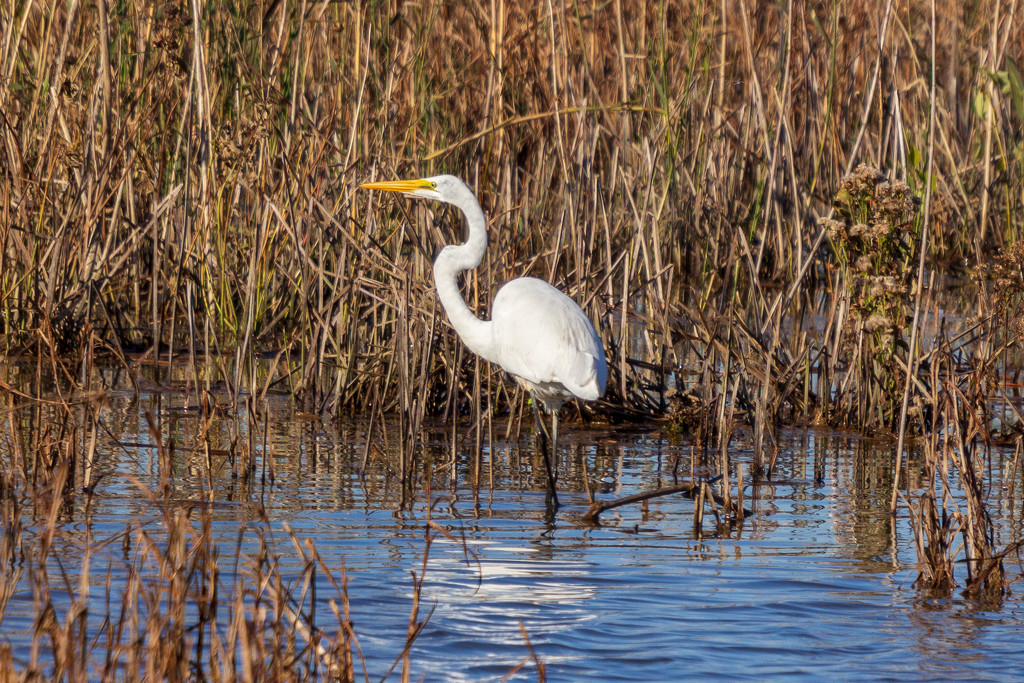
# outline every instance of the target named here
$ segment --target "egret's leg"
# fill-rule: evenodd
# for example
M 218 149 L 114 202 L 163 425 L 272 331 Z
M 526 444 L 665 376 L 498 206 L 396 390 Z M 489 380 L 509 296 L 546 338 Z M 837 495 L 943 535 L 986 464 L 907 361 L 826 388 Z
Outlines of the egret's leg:
M 557 446 L 558 428 L 558 408 L 554 408 L 552 411 L 552 433 L 551 444 L 552 457 L 555 470 L 557 470 L 559 463 L 559 458 Z
M 539 409 L 537 405 L 537 400 L 533 398 L 532 403 L 537 428 L 540 436 L 542 454 L 545 466 L 547 481 L 547 498 L 549 506 L 559 507 L 559 503 L 557 495 L 557 475 L 551 454 L 553 450 L 551 441 L 549 437 L 548 431 L 541 417 Z
M 539 402 L 535 399 L 531 399 L 531 403 L 533 410 L 537 432 L 541 439 L 548 439 L 550 435 L 548 429 L 543 420 L 538 407 Z

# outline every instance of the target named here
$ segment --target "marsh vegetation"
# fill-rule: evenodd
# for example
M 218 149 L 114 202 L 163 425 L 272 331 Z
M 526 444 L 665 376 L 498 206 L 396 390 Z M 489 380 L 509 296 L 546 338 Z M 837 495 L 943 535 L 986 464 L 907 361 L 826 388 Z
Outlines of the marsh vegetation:
M 996 533 L 1007 511 L 992 492 L 1021 489 L 1019 372 L 1024 294 L 1024 82 L 1024 21 L 1014 0 L 976 2 L 710 3 L 320 3 L 72 2 L 12 2 L 0 7 L 0 341 L 2 563 L 0 619 L 13 593 L 30 589 L 38 609 L 30 658 L 0 642 L 0 667 L 33 676 L 290 676 L 330 670 L 343 679 L 360 675 L 358 642 L 346 613 L 346 575 L 297 537 L 241 553 L 227 585 L 220 579 L 227 548 L 207 530 L 222 478 L 254 488 L 274 482 L 274 459 L 266 457 L 269 402 L 288 395 L 295 410 L 336 430 L 358 415 L 364 430 L 358 470 L 387 472 L 381 506 L 405 509 L 429 499 L 439 472 L 481 491 L 494 485 L 494 445 L 517 439 L 530 405 L 514 381 L 468 353 L 448 328 L 431 288 L 430 263 L 439 246 L 462 239 L 461 217 L 438 207 L 387 202 L 356 190 L 359 182 L 452 173 L 467 179 L 490 218 L 490 250 L 462 291 L 483 314 L 498 284 L 525 274 L 547 279 L 579 302 L 595 324 L 609 360 L 609 391 L 600 404 L 565 408 L 565 424 L 653 424 L 681 444 L 667 470 L 698 482 L 698 511 L 734 505 L 717 533 L 742 523 L 743 498 L 770 490 L 787 428 L 843 429 L 893 441 L 884 511 L 908 519 L 915 541 L 918 589 L 998 603 L 1009 588 L 1021 538 Z M 90 551 L 56 602 L 53 543 L 78 527 L 110 481 L 101 463 L 117 402 L 171 391 L 181 400 L 179 417 L 144 409 L 155 477 L 139 483 L 148 511 L 162 519 L 158 543 L 131 522 L 102 540 L 131 549 L 127 570 L 90 589 Z M 311 585 L 336 591 L 330 628 L 304 610 Z M 443 424 L 452 458 L 443 464 L 423 444 L 426 425 Z M 422 633 L 421 572 L 413 580 L 407 643 Z M 301 558 L 301 571 L 282 578 L 273 561 L 284 545 Z M 181 471 L 202 485 L 185 500 L 172 494 Z M 110 601 L 101 630 L 90 622 L 96 600 Z M 453 532 L 432 518 L 422 533 L 446 538 Z M 410 671 L 409 649 L 400 647 L 394 670 Z M 731 446 L 738 437 L 747 445 L 739 468 Z

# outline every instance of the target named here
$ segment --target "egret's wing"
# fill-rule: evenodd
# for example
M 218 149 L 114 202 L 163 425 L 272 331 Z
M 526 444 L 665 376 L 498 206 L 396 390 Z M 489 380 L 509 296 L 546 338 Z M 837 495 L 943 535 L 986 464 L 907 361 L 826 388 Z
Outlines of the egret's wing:
M 559 383 L 578 397 L 594 400 L 604 393 L 607 374 L 604 353 L 599 339 L 589 319 L 576 303 L 546 282 L 533 278 L 520 278 L 507 283 L 496 295 L 492 310 L 495 357 L 491 359 L 500 364 L 505 370 L 534 384 Z

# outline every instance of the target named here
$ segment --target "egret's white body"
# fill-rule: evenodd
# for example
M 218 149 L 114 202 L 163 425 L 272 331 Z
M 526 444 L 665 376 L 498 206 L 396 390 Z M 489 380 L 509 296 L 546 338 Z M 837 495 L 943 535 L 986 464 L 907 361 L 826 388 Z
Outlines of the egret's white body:
M 545 281 L 530 277 L 514 279 L 500 288 L 493 300 L 490 320 L 481 320 L 467 306 L 458 287 L 458 273 L 478 267 L 487 248 L 486 219 L 472 191 L 458 178 L 447 174 L 418 180 L 366 183 L 362 188 L 401 192 L 409 196 L 446 202 L 459 208 L 467 218 L 468 236 L 464 244 L 446 246 L 434 262 L 434 278 L 440 301 L 457 333 L 470 350 L 509 372 L 540 402 L 553 414 L 553 443 L 557 441 L 557 410 L 565 400 L 576 397 L 586 400 L 596 400 L 604 394 L 607 378 L 606 360 L 599 336 L 584 311 L 569 297 Z
M 586 400 L 597 400 L 605 391 L 607 370 L 600 340 L 589 319 L 573 300 L 543 280 L 524 276 L 509 282 L 498 291 L 493 304 L 491 326 L 493 359 L 485 349 L 479 352 L 481 356 L 498 364 L 515 377 L 549 409 L 557 409 L 564 400 L 576 397 Z

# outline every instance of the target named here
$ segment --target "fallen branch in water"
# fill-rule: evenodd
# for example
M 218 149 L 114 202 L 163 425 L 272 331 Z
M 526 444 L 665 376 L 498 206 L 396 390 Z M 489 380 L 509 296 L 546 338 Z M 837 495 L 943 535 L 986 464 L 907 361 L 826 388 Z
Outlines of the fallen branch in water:
M 697 491 L 703 482 L 688 481 L 680 484 L 640 493 L 608 501 L 594 501 L 591 505 L 589 511 L 583 516 L 583 521 L 588 524 L 599 525 L 599 515 L 610 509 L 659 497 L 680 493 L 691 495 Z M 742 509 L 742 518 L 753 513 L 749 510 L 739 508 L 733 503 L 727 506 L 731 508 L 734 516 Z M 715 503 L 725 508 L 727 503 L 720 495 L 710 492 Z

